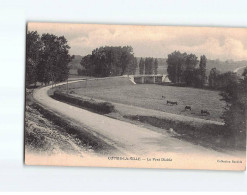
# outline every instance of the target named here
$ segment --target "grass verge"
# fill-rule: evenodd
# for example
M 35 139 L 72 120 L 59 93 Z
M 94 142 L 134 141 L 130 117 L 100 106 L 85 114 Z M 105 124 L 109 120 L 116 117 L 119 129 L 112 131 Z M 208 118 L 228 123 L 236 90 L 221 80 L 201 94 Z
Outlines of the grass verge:
M 52 97 L 57 100 L 69 103 L 73 105 L 75 105 L 81 108 L 84 108 L 90 110 L 90 111 L 102 114 L 108 114 L 114 111 L 114 107 L 111 103 L 100 101 L 96 101 L 92 99 L 90 99 L 90 100 L 79 97 L 75 97 L 64 93 L 59 91 L 55 91 Z
M 169 120 L 168 119 L 149 116 L 131 115 L 125 115 L 124 118 L 148 124 L 162 129 L 166 129 L 170 131 L 173 131 L 177 133 L 174 137 L 181 139 L 209 148 L 216 150 L 229 149 L 236 149 L 245 150 L 245 142 L 240 142 L 233 137 L 229 135 L 229 131 L 227 130 L 225 126 L 213 124 L 204 124 L 200 126 L 195 126 L 188 122 L 184 122 Z

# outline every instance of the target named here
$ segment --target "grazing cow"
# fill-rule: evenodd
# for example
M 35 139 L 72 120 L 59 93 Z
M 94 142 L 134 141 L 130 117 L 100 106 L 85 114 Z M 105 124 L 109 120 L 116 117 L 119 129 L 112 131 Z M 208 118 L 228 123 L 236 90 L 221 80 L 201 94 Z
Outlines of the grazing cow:
M 191 111 L 192 110 L 191 106 L 185 106 L 185 110 L 190 110 Z
M 175 132 L 174 131 L 173 128 L 170 128 L 169 131 L 171 133 Z
M 162 98 L 165 99 L 166 97 L 162 95 Z
M 210 115 L 209 111 L 205 110 L 201 110 L 201 114 L 204 115 Z
M 167 104 L 173 105 L 177 105 L 179 104 L 175 101 L 168 101 L 167 99 Z

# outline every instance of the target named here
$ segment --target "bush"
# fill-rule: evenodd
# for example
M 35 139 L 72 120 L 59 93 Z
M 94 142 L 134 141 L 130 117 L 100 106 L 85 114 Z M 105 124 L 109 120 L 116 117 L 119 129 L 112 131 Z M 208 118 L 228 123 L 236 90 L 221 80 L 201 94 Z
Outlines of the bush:
M 79 97 L 75 97 L 58 91 L 55 91 L 53 95 L 53 98 L 61 101 L 67 102 L 71 104 L 75 105 L 79 107 L 87 109 L 91 111 L 103 114 L 107 114 L 112 112 L 114 111 L 114 107 L 111 103 L 105 102 L 99 102 L 92 100 L 87 100 Z
M 183 122 L 149 116 L 131 115 L 124 116 L 124 117 L 131 120 L 134 120 L 154 126 L 159 128 L 168 130 L 171 128 L 179 135 L 173 135 L 173 136 L 193 143 L 197 145 L 201 145 L 205 147 L 210 148 L 217 150 L 221 150 L 222 148 L 226 148 L 235 149 L 237 148 L 241 150 L 244 149 L 245 151 L 245 145 L 242 143 L 247 143 L 245 142 L 241 142 L 242 144 L 237 144 L 237 145 L 233 142 L 232 142 L 234 138 L 233 137 L 229 137 L 229 129 L 222 125 L 211 124 L 207 124 L 201 125 L 200 126 L 192 124 L 188 122 Z
M 225 126 L 212 124 L 209 125 L 205 124 L 200 126 L 196 126 L 192 124 L 189 122 L 183 122 L 172 120 L 150 116 L 130 115 L 129 116 L 125 116 L 125 118 L 128 118 L 132 120 L 138 120 L 138 121 L 146 123 L 156 127 L 166 129 L 173 128 L 177 133 L 196 136 L 206 135 L 217 136 L 221 135 L 225 136 L 227 132 L 224 127 Z

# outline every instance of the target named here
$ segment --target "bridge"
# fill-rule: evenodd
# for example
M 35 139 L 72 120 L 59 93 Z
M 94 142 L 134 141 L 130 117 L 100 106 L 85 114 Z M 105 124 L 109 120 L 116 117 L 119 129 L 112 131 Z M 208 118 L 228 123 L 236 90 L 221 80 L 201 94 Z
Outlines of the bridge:
M 131 80 L 138 84 L 143 84 L 147 83 L 147 84 L 164 83 L 169 83 L 171 82 L 168 77 L 168 75 L 164 75 L 159 74 L 155 75 L 131 75 L 129 76 Z

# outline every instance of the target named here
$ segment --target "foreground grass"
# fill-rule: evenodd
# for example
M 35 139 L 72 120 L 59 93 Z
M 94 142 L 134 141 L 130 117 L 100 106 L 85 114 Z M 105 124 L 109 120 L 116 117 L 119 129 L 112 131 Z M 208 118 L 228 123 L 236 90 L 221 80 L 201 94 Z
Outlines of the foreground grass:
M 68 134 L 63 128 L 54 124 L 49 120 L 34 107 L 34 105 L 26 107 L 25 130 L 25 148 L 28 152 L 52 154 L 57 153 L 62 153 L 82 155 L 86 152 L 93 152 L 92 147 L 87 145 L 73 135 Z

